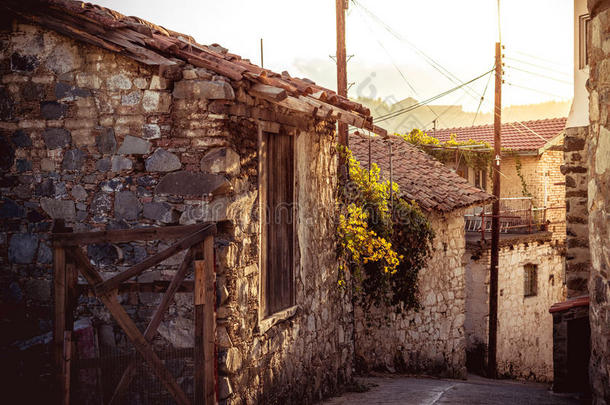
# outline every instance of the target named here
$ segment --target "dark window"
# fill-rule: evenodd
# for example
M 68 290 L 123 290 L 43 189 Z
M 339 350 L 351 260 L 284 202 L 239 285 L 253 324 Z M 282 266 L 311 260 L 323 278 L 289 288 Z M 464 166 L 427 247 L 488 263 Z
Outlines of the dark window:
M 479 188 L 483 190 L 486 190 L 487 186 L 487 179 L 486 170 L 475 170 L 475 183 L 474 185 Z
M 261 276 L 262 288 L 261 303 L 264 317 L 294 305 L 293 269 L 294 243 L 294 137 L 283 133 L 273 134 L 261 132 L 260 159 L 260 193 L 262 209 L 261 261 L 262 271 Z
M 524 267 L 524 296 L 528 297 L 537 295 L 537 266 L 533 264 L 526 264 Z
M 579 16 L 579 68 L 582 69 L 589 65 L 588 48 L 588 39 L 589 27 L 591 19 L 589 14 Z

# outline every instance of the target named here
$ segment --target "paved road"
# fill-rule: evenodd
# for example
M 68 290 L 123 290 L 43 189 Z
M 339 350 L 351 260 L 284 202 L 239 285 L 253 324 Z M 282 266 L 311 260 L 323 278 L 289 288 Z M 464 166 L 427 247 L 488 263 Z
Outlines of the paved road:
M 327 405 L 359 405 L 372 404 L 395 405 L 435 405 L 446 404 L 489 405 L 493 404 L 570 405 L 580 404 L 578 400 L 569 397 L 557 395 L 550 392 L 547 385 L 517 382 L 513 381 L 497 381 L 488 380 L 475 376 L 469 376 L 469 380 L 454 380 L 390 376 L 359 379 L 366 386 L 374 385 L 369 391 L 362 393 L 351 392 L 339 397 L 329 399 L 322 404 Z

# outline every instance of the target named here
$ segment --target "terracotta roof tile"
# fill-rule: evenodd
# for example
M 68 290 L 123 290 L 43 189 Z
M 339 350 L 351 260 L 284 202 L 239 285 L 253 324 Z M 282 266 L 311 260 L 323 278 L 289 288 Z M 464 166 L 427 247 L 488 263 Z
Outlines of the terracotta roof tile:
M 552 118 L 539 120 L 503 123 L 501 127 L 502 147 L 508 149 L 516 151 L 537 150 L 542 147 L 550 140 L 556 137 L 560 132 L 564 130 L 567 118 Z M 494 131 L 493 125 L 483 125 L 479 126 L 441 129 L 437 129 L 434 135 L 428 131 L 428 135 L 434 136 L 441 141 L 448 141 L 454 133 L 458 141 L 466 141 L 470 139 L 487 142 L 493 145 Z
M 485 203 L 492 200 L 493 196 L 481 190 L 470 184 L 463 178 L 437 160 L 396 136 L 392 136 L 387 140 L 374 135 L 371 139 L 371 161 L 379 166 L 385 179 L 389 177 L 389 147 L 388 142 L 392 141 L 393 154 L 394 158 L 392 163 L 393 179 L 399 186 L 402 194 L 406 199 L 415 201 L 423 210 L 430 211 L 450 212 L 458 208 Z M 349 138 L 349 146 L 355 157 L 360 162 L 362 166 L 368 168 L 369 154 L 369 137 L 356 133 Z
M 311 80 L 292 77 L 285 71 L 281 74 L 259 67 L 215 44 L 208 46 L 199 44 L 190 36 L 173 31 L 136 17 L 127 17 L 113 10 L 93 4 L 70 0 L 3 0 L 0 9 L 7 9 L 25 19 L 61 33 L 65 35 L 124 55 L 149 65 L 176 65 L 176 59 L 180 59 L 198 67 L 202 67 L 235 80 L 242 80 L 279 87 L 287 91 L 289 95 L 296 97 L 307 96 L 360 116 L 369 128 L 373 126 L 369 108 L 338 95 L 335 91 L 317 85 Z

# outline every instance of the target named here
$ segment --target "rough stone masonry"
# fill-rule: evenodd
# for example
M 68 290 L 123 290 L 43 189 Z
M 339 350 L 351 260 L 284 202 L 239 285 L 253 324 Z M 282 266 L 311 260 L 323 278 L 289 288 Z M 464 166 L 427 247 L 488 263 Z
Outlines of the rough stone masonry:
M 606 0 L 588 0 L 588 7 L 591 18 L 589 58 L 590 62 L 589 93 L 589 112 L 590 126 L 587 140 L 588 148 L 587 158 L 588 180 L 589 242 L 591 258 L 591 272 L 588 282 L 590 301 L 591 349 L 590 376 L 595 404 L 610 404 L 610 114 L 610 36 L 610 3 Z
M 39 375 L 50 375 L 44 356 L 22 368 L 20 352 L 13 344 L 51 331 L 52 255 L 49 234 L 53 219 L 63 219 L 76 231 L 125 228 L 229 220 L 233 230 L 216 238 L 218 299 L 216 341 L 218 349 L 219 399 L 226 403 L 310 403 L 337 390 L 339 384 L 350 379 L 352 364 L 350 306 L 336 287 L 337 273 L 334 244 L 336 165 L 333 122 L 315 121 L 249 96 L 246 81 L 236 82 L 207 70 L 185 64 L 179 73 L 163 77 L 159 71 L 117 54 L 73 40 L 37 26 L 17 23 L 1 27 L 0 144 L 1 189 L 0 218 L 1 301 L 10 311 L 3 312 L 1 346 L 10 367 L 16 370 L 6 381 L 19 385 L 19 378 L 28 376 L 32 389 L 23 396 L 44 397 L 46 387 L 36 384 Z M 258 328 L 259 283 L 258 130 L 256 120 L 245 116 L 254 107 L 271 120 L 280 115 L 301 123 L 302 129 L 290 129 L 296 138 L 296 170 L 298 261 L 295 271 L 295 292 L 298 310 L 294 316 L 262 332 Z M 91 261 L 110 276 L 166 247 L 163 243 L 93 244 L 86 250 Z M 192 307 L 189 295 L 178 295 L 153 342 L 154 346 L 192 347 Z M 82 297 L 77 316 L 91 321 L 104 351 L 128 347 L 126 339 L 95 299 Z M 153 293 L 130 293 L 121 297 L 122 304 L 140 327 L 144 328 L 161 296 Z M 182 258 L 176 255 L 137 279 L 144 282 L 170 278 Z M 188 392 L 190 377 L 187 373 L 179 377 Z M 212 184 L 216 195 L 203 194 Z

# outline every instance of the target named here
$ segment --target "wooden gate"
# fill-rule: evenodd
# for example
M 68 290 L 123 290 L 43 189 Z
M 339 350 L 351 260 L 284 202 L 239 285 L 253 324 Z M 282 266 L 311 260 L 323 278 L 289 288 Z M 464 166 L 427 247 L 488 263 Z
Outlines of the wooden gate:
M 194 302 L 194 390 L 195 404 L 215 405 L 215 311 L 214 236 L 217 230 L 215 223 L 192 225 L 74 233 L 61 222 L 56 220 L 53 231 L 54 300 L 54 358 L 60 395 L 59 404 L 70 404 L 71 361 L 74 345 L 72 339 L 74 324 L 74 312 L 79 294 L 78 273 L 82 274 L 93 293 L 103 304 L 134 346 L 137 352 L 167 390 L 177 404 L 184 405 L 192 403 L 150 344 L 176 292 L 181 288 L 190 267 L 194 263 L 194 280 L 192 287 Z M 130 291 L 144 286 L 129 280 L 183 250 L 187 252 L 179 268 L 164 292 L 160 303 L 143 334 L 118 301 L 118 292 L 128 284 Z M 105 243 L 122 243 L 152 240 L 178 240 L 174 244 L 124 271 L 106 280 L 102 278 L 97 268 L 91 264 L 82 247 L 90 244 Z M 115 403 L 121 394 L 126 390 L 133 378 L 137 367 L 137 362 L 133 359 L 122 375 L 108 403 Z

